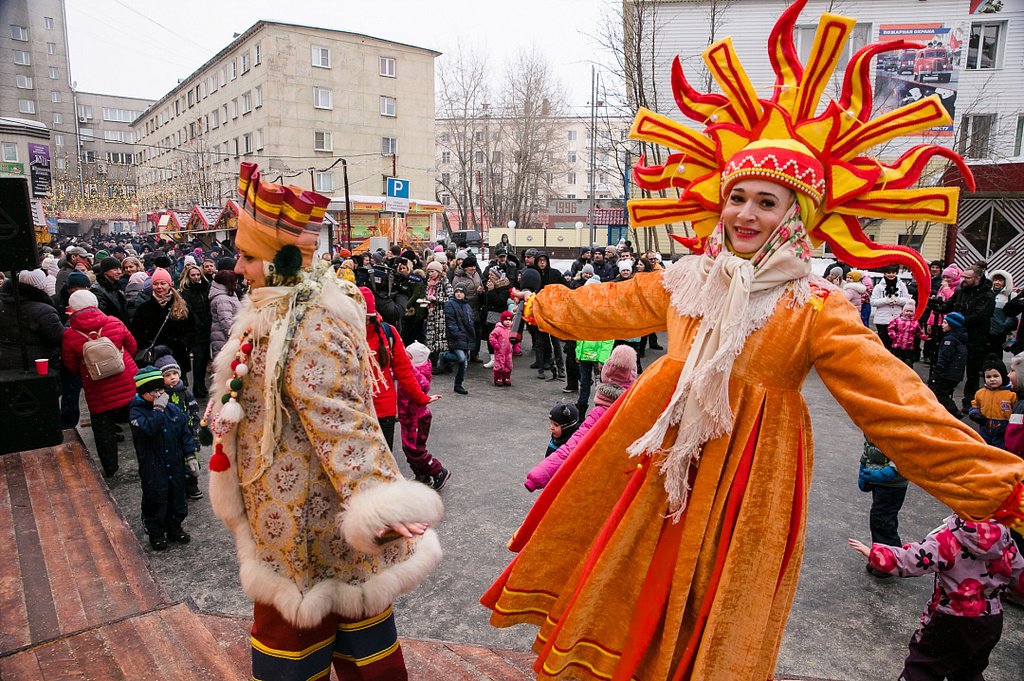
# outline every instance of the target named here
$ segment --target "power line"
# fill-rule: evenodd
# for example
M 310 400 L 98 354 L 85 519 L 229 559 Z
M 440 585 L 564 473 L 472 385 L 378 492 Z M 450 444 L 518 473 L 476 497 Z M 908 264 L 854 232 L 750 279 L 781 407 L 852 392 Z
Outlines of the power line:
M 120 0 L 113 0 L 118 4 L 124 7 L 130 11 L 147 20 L 171 34 L 209 53 L 213 53 L 217 51 L 197 43 L 186 36 L 175 31 L 167 27 Z

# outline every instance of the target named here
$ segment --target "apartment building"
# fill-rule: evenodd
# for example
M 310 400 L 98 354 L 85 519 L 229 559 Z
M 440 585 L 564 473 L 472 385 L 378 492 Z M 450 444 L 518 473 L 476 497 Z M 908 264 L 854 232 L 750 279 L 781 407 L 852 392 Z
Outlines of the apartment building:
M 1024 126 L 1024 0 L 845 0 L 841 3 L 811 0 L 803 11 L 795 32 L 796 47 L 803 61 L 809 56 L 820 15 L 834 5 L 833 11 L 858 21 L 827 92 L 839 92 L 849 58 L 865 44 L 901 38 L 922 44 L 925 48 L 882 55 L 872 64 L 875 115 L 935 93 L 939 95 L 953 119 L 952 125 L 895 141 L 876 151 L 880 160 L 891 161 L 914 145 L 924 143 L 941 144 L 962 153 L 970 162 L 996 162 L 1020 155 Z M 716 39 L 729 35 L 759 96 L 767 98 L 775 78 L 766 55 L 769 32 L 790 0 L 736 0 L 716 3 L 714 14 L 709 0 L 664 1 L 647 4 L 643 19 L 655 25 L 653 50 L 655 55 L 653 73 L 644 73 L 644 86 L 661 113 L 693 126 L 675 107 L 670 82 L 671 60 L 678 55 L 689 81 L 703 90 L 708 73 L 700 56 L 713 32 Z M 865 233 L 880 242 L 899 243 L 916 248 L 929 260 L 945 256 L 948 232 L 944 225 L 912 223 L 899 220 L 865 220 Z M 973 242 L 986 244 L 978 253 L 965 254 L 964 258 L 995 257 L 988 235 L 993 221 L 989 219 Z M 941 183 L 943 168 L 938 164 L 925 173 L 926 181 Z M 997 246 L 1009 243 L 1008 234 L 997 238 Z M 1024 232 L 1024 224 L 1013 224 L 1012 233 Z
M 387 177 L 395 176 L 409 180 L 412 198 L 434 198 L 434 59 L 439 52 L 349 32 L 260 20 L 149 108 L 132 125 L 139 151 L 139 209 L 190 208 L 194 205 L 219 205 L 236 195 L 238 165 L 245 160 L 258 163 L 265 178 L 314 190 L 330 196 L 344 196 L 342 159 L 346 159 L 350 194 L 375 196 L 384 194 Z
M 75 122 L 65 24 L 64 0 L 3 0 L 0 6 L 0 117 L 29 121 L 35 144 L 45 145 L 49 156 L 56 160 L 63 152 L 54 142 L 69 142 L 68 134 L 74 132 Z M 77 175 L 77 165 L 72 151 L 72 157 L 51 169 L 59 174 Z M 13 161 L 13 147 L 9 147 L 3 160 L 7 163 L 28 163 L 23 157 Z M 39 139 L 39 124 L 56 135 L 52 140 Z

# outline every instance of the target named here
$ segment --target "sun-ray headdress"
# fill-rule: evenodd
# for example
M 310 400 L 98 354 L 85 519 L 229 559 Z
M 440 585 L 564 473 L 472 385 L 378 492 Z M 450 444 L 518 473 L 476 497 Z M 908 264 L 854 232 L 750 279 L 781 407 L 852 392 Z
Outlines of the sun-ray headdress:
M 815 246 L 826 241 L 841 260 L 859 268 L 899 264 L 909 268 L 917 281 L 922 301 L 930 293 L 930 269 L 920 253 L 908 247 L 876 244 L 862 231 L 858 217 L 897 218 L 955 223 L 959 189 L 942 187 L 913 188 L 930 159 L 943 156 L 958 166 L 972 191 L 974 186 L 973 176 L 959 155 L 938 145 L 915 145 L 890 166 L 861 154 L 886 141 L 952 122 L 936 94 L 872 119 L 871 61 L 878 53 L 924 46 L 900 40 L 871 44 L 859 50 L 847 65 L 840 101 L 831 100 L 820 116 L 814 116 L 856 20 L 827 13 L 821 16 L 807 66 L 801 65 L 793 38 L 794 25 L 807 0 L 797 0 L 781 16 L 769 37 L 769 58 L 777 79 L 770 99 L 759 99 L 728 37 L 709 46 L 702 56 L 723 93 L 699 94 L 686 80 L 678 56 L 672 64 L 671 87 L 681 113 L 706 127 L 700 133 L 642 107 L 636 115 L 629 137 L 674 148 L 664 165 L 646 166 L 642 156 L 633 171 L 638 187 L 652 191 L 674 188 L 683 190 L 680 198 L 635 199 L 627 203 L 634 228 L 689 220 L 697 236 L 693 239 L 677 239 L 698 252 L 719 221 L 723 202 L 723 174 L 732 177 L 731 160 L 751 145 L 772 140 L 793 140 L 803 145 L 824 169 L 824 184 L 803 191 L 811 196 L 821 190 L 819 206 L 806 228 Z

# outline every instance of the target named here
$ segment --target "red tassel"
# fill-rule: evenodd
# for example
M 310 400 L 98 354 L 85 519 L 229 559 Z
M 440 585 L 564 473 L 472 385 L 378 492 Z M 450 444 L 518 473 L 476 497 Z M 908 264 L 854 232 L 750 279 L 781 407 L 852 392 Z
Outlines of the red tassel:
M 211 457 L 208 464 L 210 470 L 214 472 L 224 472 L 230 469 L 230 462 L 224 453 L 223 449 L 223 445 L 219 443 L 215 445 L 215 452 Z

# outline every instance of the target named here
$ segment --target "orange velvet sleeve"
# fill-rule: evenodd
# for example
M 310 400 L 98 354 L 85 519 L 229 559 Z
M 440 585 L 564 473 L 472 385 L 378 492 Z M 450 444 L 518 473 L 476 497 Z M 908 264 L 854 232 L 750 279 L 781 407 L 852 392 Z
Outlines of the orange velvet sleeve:
M 877 336 L 863 325 L 855 309 L 841 296 L 833 292 L 824 302 L 812 329 L 809 358 L 826 386 L 856 424 L 877 447 L 893 461 L 901 474 L 924 489 L 966 519 L 977 521 L 991 518 L 1011 494 L 1024 476 L 1024 461 L 1009 452 L 986 445 L 974 430 L 951 416 L 917 374 L 886 350 Z
M 574 290 L 559 285 L 547 286 L 533 298 L 532 313 L 539 330 L 563 339 L 594 341 L 629 339 L 666 330 L 666 315 L 670 301 L 662 283 L 662 272 L 641 273 L 626 281 L 586 285 Z

